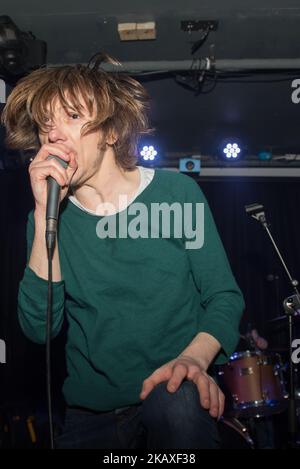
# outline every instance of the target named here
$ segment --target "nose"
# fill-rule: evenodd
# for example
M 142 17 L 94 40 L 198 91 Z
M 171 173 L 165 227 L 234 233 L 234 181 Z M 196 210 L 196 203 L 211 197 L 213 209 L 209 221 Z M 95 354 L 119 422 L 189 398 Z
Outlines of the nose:
M 66 134 L 63 129 L 62 126 L 56 125 L 52 125 L 51 128 L 48 133 L 48 137 L 49 143 L 54 143 L 65 142 L 67 138 Z

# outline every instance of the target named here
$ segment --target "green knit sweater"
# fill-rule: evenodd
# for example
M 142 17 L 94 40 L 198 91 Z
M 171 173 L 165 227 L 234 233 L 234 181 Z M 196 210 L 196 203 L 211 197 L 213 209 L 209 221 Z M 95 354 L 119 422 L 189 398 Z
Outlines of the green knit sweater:
M 222 363 L 231 355 L 238 341 L 238 325 L 244 304 L 242 296 L 233 276 L 206 200 L 198 185 L 189 177 L 172 171 L 156 170 L 152 181 L 127 209 L 115 215 L 104 217 L 92 215 L 82 210 L 67 199 L 62 202 L 58 239 L 62 280 L 53 284 L 53 338 L 60 332 L 65 312 L 68 323 L 68 333 L 66 352 L 68 376 L 65 381 L 63 391 L 67 404 L 103 411 L 138 403 L 143 380 L 157 368 L 180 354 L 200 331 L 209 333 L 221 343 L 222 349 L 216 361 Z M 142 236 L 118 236 L 101 237 L 104 227 L 115 221 L 118 228 L 123 222 L 126 214 L 127 223 L 139 230 L 137 215 L 130 211 L 137 202 L 150 211 L 150 204 L 163 202 L 170 204 L 176 202 L 183 208 L 185 203 L 192 207 L 191 217 L 184 218 L 185 225 L 192 220 L 192 226 L 200 230 L 204 228 L 204 243 L 202 247 L 187 249 L 186 241 L 191 239 L 184 231 L 180 238 L 171 227 L 170 236 L 162 236 L 162 227 L 155 226 L 156 237 L 146 237 L 151 231 L 151 220 L 149 215 L 147 229 L 141 230 Z M 27 264 L 19 290 L 18 313 L 21 326 L 26 336 L 38 343 L 45 343 L 45 325 L 47 290 L 47 282 L 36 275 Z M 29 216 L 27 234 L 29 257 L 34 233 L 33 212 Z M 196 203 L 204 203 L 204 227 L 196 224 Z

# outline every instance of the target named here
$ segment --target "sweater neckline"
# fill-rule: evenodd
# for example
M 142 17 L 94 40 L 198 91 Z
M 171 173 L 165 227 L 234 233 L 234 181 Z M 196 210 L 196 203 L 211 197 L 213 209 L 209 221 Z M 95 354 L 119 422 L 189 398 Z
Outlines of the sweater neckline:
M 154 174 L 152 179 L 149 184 L 145 187 L 143 191 L 138 194 L 129 204 L 129 205 L 120 211 L 110 215 L 99 215 L 90 213 L 83 210 L 73 203 L 68 198 L 64 199 L 65 205 L 65 209 L 66 207 L 76 213 L 80 216 L 84 217 L 88 217 L 94 219 L 98 219 L 114 217 L 126 212 L 130 208 L 133 203 L 143 202 L 144 198 L 148 196 L 153 190 L 157 186 L 160 170 L 155 168 Z

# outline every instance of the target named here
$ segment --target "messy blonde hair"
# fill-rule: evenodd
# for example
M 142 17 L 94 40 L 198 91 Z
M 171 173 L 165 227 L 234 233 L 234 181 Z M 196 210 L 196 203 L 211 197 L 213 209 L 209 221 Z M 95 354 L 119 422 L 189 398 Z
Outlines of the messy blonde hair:
M 66 109 L 71 107 L 81 114 L 84 108 L 77 97 L 81 96 L 85 106 L 91 116 L 95 108 L 95 117 L 82 127 L 82 136 L 101 129 L 104 138 L 114 136 L 118 139 L 113 145 L 117 164 L 123 168 L 129 170 L 133 169 L 137 159 L 136 154 L 137 145 L 140 135 L 150 132 L 148 125 L 147 113 L 149 100 L 145 89 L 138 81 L 122 73 L 110 73 L 103 70 L 99 65 L 104 61 L 119 65 L 119 63 L 109 57 L 98 54 L 98 58 L 93 64 L 83 65 L 72 65 L 38 69 L 20 80 L 9 96 L 4 110 L 1 119 L 7 131 L 6 144 L 9 148 L 27 150 L 33 149 L 38 150 L 40 146 L 38 131 L 47 132 L 46 119 L 52 116 L 54 101 L 58 98 L 61 105 Z

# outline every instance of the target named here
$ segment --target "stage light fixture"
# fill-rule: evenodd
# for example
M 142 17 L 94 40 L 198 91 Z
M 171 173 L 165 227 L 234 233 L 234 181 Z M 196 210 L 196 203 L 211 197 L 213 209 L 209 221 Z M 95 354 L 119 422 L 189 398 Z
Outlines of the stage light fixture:
M 179 160 L 179 171 L 182 172 L 189 173 L 191 172 L 200 174 L 201 163 L 200 159 L 192 158 L 193 157 L 189 158 L 183 158 Z
M 227 143 L 225 147 L 223 148 L 223 152 L 226 158 L 231 159 L 236 159 L 240 156 L 241 150 L 241 149 L 238 144 L 239 143 L 233 142 L 231 143 Z
M 143 159 L 145 161 L 154 161 L 158 155 L 158 152 L 153 145 L 144 145 L 140 151 L 140 155 Z
M 37 68 L 38 68 L 46 63 L 46 43 L 43 41 L 37 40 L 31 32 L 22 32 L 11 19 L 9 16 L 4 15 L 0 17 L 0 77 L 4 78 L 5 81 L 12 82 L 17 80 L 28 72 Z

